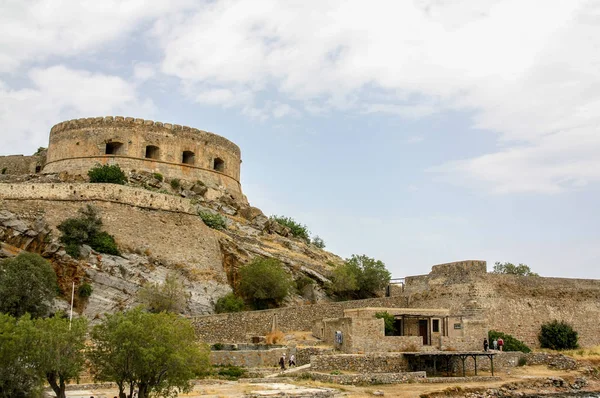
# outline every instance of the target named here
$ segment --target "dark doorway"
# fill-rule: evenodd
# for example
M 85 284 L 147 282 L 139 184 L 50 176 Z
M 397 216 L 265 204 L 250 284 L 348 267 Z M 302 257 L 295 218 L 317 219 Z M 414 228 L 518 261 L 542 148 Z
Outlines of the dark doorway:
M 395 331 L 396 331 L 395 335 L 397 336 L 401 336 L 403 335 L 402 320 L 400 319 L 395 319 L 394 323 Z
M 426 320 L 419 320 L 419 336 L 423 336 L 423 345 L 428 345 L 428 321 Z
M 218 158 L 215 158 L 213 164 L 213 169 L 220 172 L 223 172 L 225 167 L 225 163 L 222 159 Z
M 194 152 L 188 151 L 184 151 L 182 155 L 182 163 L 187 164 L 193 165 L 195 162 L 195 156 Z
M 107 144 L 106 142 L 106 147 L 105 154 L 110 155 L 117 155 L 122 154 L 123 148 L 123 144 L 119 142 L 108 142 Z
M 146 158 L 157 159 L 159 158 L 159 148 L 156 146 L 155 146 L 150 145 L 146 146 L 145 156 Z

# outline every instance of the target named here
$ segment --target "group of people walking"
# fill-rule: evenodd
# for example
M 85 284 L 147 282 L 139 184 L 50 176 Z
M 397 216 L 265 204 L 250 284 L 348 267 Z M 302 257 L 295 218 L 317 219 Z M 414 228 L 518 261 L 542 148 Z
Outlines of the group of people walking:
M 286 368 L 286 353 L 283 353 L 279 360 L 279 364 L 282 371 L 284 371 Z M 288 364 L 290 368 L 296 366 L 295 359 L 295 355 L 293 354 L 291 354 L 288 361 Z
M 493 350 L 496 350 L 503 351 L 504 342 L 502 338 L 498 338 L 493 340 L 492 343 Z M 486 338 L 485 337 L 483 343 L 484 351 L 488 351 L 489 350 L 489 346 L 488 339 Z

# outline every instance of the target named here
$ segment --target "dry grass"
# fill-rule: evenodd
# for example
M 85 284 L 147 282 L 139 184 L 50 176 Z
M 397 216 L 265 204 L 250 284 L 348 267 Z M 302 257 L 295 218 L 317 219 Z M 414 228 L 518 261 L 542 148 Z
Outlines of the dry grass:
M 268 344 L 277 344 L 283 341 L 285 337 L 284 333 L 278 330 L 276 330 L 269 333 L 265 336 L 266 342 Z

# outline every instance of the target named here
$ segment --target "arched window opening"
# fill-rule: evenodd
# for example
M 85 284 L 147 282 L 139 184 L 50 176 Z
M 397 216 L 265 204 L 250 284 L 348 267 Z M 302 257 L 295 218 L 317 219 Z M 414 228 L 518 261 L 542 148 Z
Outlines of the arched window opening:
M 106 147 L 105 154 L 110 155 L 119 155 L 123 153 L 124 147 L 123 143 L 117 142 L 108 142 L 107 144 L 106 142 Z
M 187 164 L 193 165 L 195 162 L 195 156 L 194 152 L 188 151 L 184 151 L 182 155 L 182 163 Z
M 41 165 L 36 165 L 35 170 L 35 172 L 36 174 L 41 172 L 42 168 Z
M 215 158 L 213 161 L 213 169 L 220 172 L 223 172 L 225 167 L 225 162 L 220 158 Z
M 159 157 L 159 147 L 151 145 L 147 145 L 149 146 L 146 146 L 145 157 L 147 158 L 154 159 L 158 159 Z

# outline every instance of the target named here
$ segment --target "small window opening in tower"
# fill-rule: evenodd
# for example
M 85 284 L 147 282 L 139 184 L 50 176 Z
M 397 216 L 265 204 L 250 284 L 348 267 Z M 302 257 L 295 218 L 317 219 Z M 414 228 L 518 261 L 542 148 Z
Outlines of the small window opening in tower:
M 225 167 L 225 162 L 220 158 L 215 158 L 213 162 L 213 169 L 220 172 L 223 172 Z
M 150 145 L 149 144 L 146 148 L 145 157 L 147 158 L 154 159 L 158 159 L 159 157 L 159 147 Z
M 188 151 L 184 151 L 182 155 L 182 163 L 187 164 L 193 165 L 195 162 L 195 156 L 194 152 Z
M 106 142 L 106 147 L 105 154 L 110 155 L 119 155 L 123 153 L 123 151 L 124 147 L 122 143 L 118 142 L 108 142 L 107 144 Z
M 36 165 L 35 170 L 35 172 L 36 174 L 41 172 L 42 167 L 40 166 L 42 165 Z

